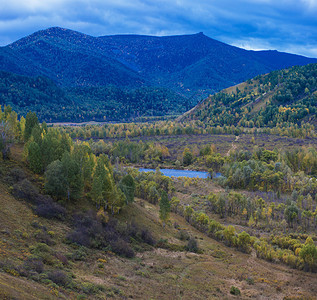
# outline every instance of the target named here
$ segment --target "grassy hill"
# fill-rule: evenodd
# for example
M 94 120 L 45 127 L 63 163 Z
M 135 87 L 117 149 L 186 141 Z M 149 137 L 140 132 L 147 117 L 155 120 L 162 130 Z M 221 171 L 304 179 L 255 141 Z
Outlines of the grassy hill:
M 181 121 L 192 120 L 199 120 L 214 126 L 235 125 L 247 127 L 273 127 L 279 124 L 295 124 L 300 126 L 302 122 L 313 122 L 316 120 L 317 88 L 317 64 L 310 64 L 310 65 L 275 71 L 265 75 L 258 76 L 241 84 L 226 89 L 206 99 L 180 118 Z
M 166 240 L 165 246 L 147 247 L 143 244 L 135 244 L 136 257 L 132 259 L 125 258 L 108 251 L 80 247 L 66 242 L 66 237 L 73 228 L 68 216 L 65 221 L 38 217 L 29 202 L 17 198 L 12 195 L 10 186 L 15 184 L 19 179 L 12 177 L 12 169 L 20 169 L 35 186 L 41 187 L 41 178 L 31 174 L 22 161 L 22 146 L 15 146 L 12 150 L 12 160 L 8 162 L 1 162 L 0 196 L 1 206 L 0 214 L 1 220 L 0 227 L 0 297 L 4 299 L 18 298 L 31 299 L 104 299 L 104 297 L 117 299 L 132 298 L 142 299 L 146 298 L 161 299 L 181 298 L 190 299 L 237 298 L 229 292 L 232 286 L 239 288 L 242 299 L 257 297 L 281 299 L 313 298 L 316 293 L 316 274 L 294 270 L 282 265 L 266 262 L 251 255 L 238 252 L 208 237 L 191 226 L 180 216 L 172 214 L 170 224 L 164 229 L 161 225 L 157 206 L 138 199 L 122 211 L 118 218 L 122 224 L 134 220 L 138 225 L 148 229 L 156 240 Z M 180 250 L 187 242 L 179 238 L 180 229 L 197 239 L 200 250 L 198 254 Z M 35 265 L 30 265 L 31 257 L 44 260 L 43 271 L 34 272 Z M 70 276 L 67 283 L 52 276 L 52 270 L 60 270 Z M 24 270 L 29 272 L 27 277 L 18 274 Z M 69 214 L 76 208 L 68 205 L 67 209 Z M 84 209 L 83 204 L 76 204 L 77 208 Z M 49 243 L 49 248 L 45 248 L 45 243 Z

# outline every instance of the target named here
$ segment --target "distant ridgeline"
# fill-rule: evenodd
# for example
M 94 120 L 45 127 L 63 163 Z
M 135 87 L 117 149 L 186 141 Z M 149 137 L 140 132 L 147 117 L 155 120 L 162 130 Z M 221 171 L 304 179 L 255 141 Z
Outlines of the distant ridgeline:
M 230 125 L 248 127 L 261 127 L 265 126 L 272 127 L 283 124 L 287 125 L 292 124 L 300 125 L 304 122 L 315 124 L 317 111 L 316 107 L 317 103 L 317 64 L 311 64 L 306 66 L 298 66 L 283 70 L 278 71 L 274 71 L 266 75 L 258 76 L 251 80 L 231 88 L 229 88 L 208 98 L 188 113 L 184 114 L 180 119 L 181 121 L 198 120 L 213 126 L 217 126 Z
M 129 121 L 139 117 L 182 114 L 202 99 L 224 88 L 237 84 L 260 74 L 297 65 L 304 65 L 317 62 L 316 59 L 274 51 L 248 51 L 219 42 L 202 34 L 162 37 L 125 35 L 94 37 L 62 28 L 49 28 L 21 39 L 5 47 L 0 47 L 0 91 L 0 104 L 10 104 L 19 114 L 24 114 L 29 110 L 36 111 L 39 118 L 46 121 L 81 121 L 94 120 Z

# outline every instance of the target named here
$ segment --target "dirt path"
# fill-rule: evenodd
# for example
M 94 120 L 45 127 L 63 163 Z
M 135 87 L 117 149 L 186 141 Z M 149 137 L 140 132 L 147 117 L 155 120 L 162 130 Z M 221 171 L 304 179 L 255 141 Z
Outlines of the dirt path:
M 231 147 L 226 154 L 226 156 L 229 156 L 231 151 L 235 151 L 237 149 L 237 145 L 234 143 L 238 142 L 238 141 L 240 137 L 238 136 L 237 135 L 235 139 L 232 143 L 232 146 Z

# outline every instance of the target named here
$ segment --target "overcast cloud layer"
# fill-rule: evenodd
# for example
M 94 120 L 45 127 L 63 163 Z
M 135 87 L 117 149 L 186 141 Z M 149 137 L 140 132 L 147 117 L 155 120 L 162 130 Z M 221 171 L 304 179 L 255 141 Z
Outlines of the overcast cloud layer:
M 39 30 L 57 26 L 79 31 L 94 36 L 130 33 L 152 35 L 170 35 L 203 32 L 208 36 L 227 43 L 247 49 L 273 49 L 317 58 L 317 0 L 172 0 L 8 0 L 0 0 L 0 45 L 3 46 Z

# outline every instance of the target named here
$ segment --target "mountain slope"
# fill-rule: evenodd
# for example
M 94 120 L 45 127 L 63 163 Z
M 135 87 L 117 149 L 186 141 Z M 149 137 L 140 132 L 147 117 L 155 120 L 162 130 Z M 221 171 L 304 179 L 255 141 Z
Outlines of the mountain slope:
M 276 126 L 280 124 L 295 124 L 300 125 L 306 121 L 313 122 L 316 120 L 317 90 L 317 64 L 310 64 L 306 66 L 299 66 L 272 72 L 266 75 L 258 76 L 251 80 L 224 90 L 214 95 L 209 97 L 181 117 L 179 121 L 198 120 L 216 126 L 234 125 L 250 127 Z
M 275 51 L 248 51 L 228 45 L 210 38 L 201 33 L 188 35 L 161 37 L 130 35 L 123 35 L 94 37 L 70 30 L 55 27 L 37 32 L 0 49 L 6 52 L 7 60 L 14 60 L 16 56 L 29 60 L 30 68 L 26 65 L 19 70 L 13 70 L 10 63 L 2 59 L 0 63 L 0 69 L 27 75 L 45 75 L 64 86 L 96 86 L 112 84 L 116 86 L 135 88 L 144 85 L 151 85 L 169 88 L 189 96 L 213 92 L 261 74 L 277 69 L 316 62 L 317 60 L 295 55 L 282 53 Z M 35 66 L 38 71 L 33 71 Z
M 67 121 L 78 122 L 95 120 L 98 121 L 126 121 L 145 116 L 163 116 L 171 114 L 179 114 L 189 109 L 193 105 L 187 99 L 177 94 L 171 90 L 157 87 L 143 87 L 135 89 L 126 90 L 115 86 L 87 87 L 72 87 L 68 88 L 57 86 L 55 82 L 43 76 L 31 77 L 0 71 L 0 105 L 9 105 L 21 115 L 25 115 L 30 110 L 36 112 L 40 120 L 48 122 L 61 121 Z

